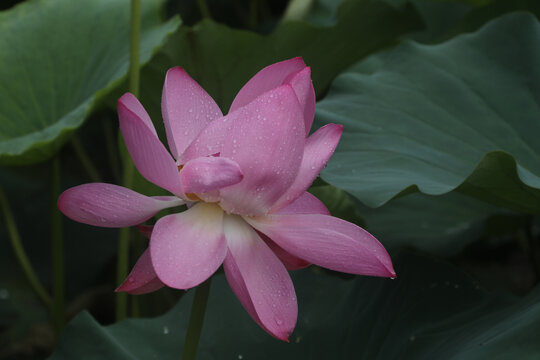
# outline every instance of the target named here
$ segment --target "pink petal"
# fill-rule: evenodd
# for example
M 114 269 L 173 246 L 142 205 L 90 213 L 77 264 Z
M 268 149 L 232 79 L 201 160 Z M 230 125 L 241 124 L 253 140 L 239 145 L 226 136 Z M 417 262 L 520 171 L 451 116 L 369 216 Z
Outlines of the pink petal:
M 306 137 L 309 133 L 314 119 L 316 98 L 311 76 L 311 68 L 306 67 L 295 73 L 290 74 L 284 81 L 284 84 L 290 84 L 295 91 L 303 110 L 305 123 Z
M 219 157 L 201 157 L 189 161 L 185 164 L 180 172 L 180 176 L 184 191 L 187 193 L 205 193 L 211 191 L 220 189 L 240 182 L 243 178 L 243 174 L 238 164 L 230 159 Z
M 158 220 L 153 230 L 150 242 L 150 250 L 153 266 L 160 280 L 169 287 L 180 289 L 188 289 L 198 285 L 204 281 L 216 271 L 222 263 L 227 251 L 223 230 L 223 212 L 216 204 L 198 203 L 181 213 L 166 216 Z
M 306 191 L 326 165 L 333 154 L 339 142 L 343 129 L 343 125 L 329 124 L 319 129 L 308 138 L 305 145 L 304 153 L 298 174 L 293 183 L 286 192 L 273 206 L 271 212 L 274 212 L 289 204 Z
M 224 229 L 229 251 L 224 264 L 225 273 L 231 287 L 252 318 L 266 331 L 277 338 L 286 341 L 293 330 L 297 319 L 297 303 L 293 284 L 285 267 L 251 227 L 238 216 L 226 215 L 224 222 Z
M 270 215 L 254 219 L 245 218 L 252 226 L 269 237 L 287 252 L 312 263 L 333 270 L 348 273 L 387 277 L 395 277 L 395 273 L 389 256 L 384 248 L 373 236 L 363 229 L 351 223 L 331 216 L 315 214 L 309 215 Z
M 305 68 L 305 64 L 300 56 L 295 58 L 275 63 L 264 68 L 252 77 L 241 89 L 236 96 L 229 110 L 229 113 L 234 111 L 248 104 L 256 98 L 266 92 L 282 85 L 289 75 Z
M 165 285 L 158 279 L 151 262 L 150 252 L 147 248 L 141 256 L 124 282 L 114 291 L 119 292 L 126 292 L 135 295 L 149 293 L 158 290 Z
M 308 192 L 305 192 L 290 204 L 276 212 L 275 214 L 285 215 L 288 214 L 315 214 L 330 215 L 329 211 L 323 203 L 315 196 Z
M 313 195 L 307 192 L 306 192 L 293 202 L 284 208 L 279 210 L 276 214 L 284 215 L 289 214 L 317 214 L 330 215 L 329 211 L 323 203 Z M 260 233 L 260 236 L 283 263 L 288 270 L 296 270 L 304 268 L 310 265 L 310 263 L 289 253 L 280 247 L 264 234 Z
M 162 102 L 162 111 L 169 147 L 171 152 L 176 159 L 182 154 L 185 149 L 206 125 L 213 120 L 222 116 L 221 111 L 211 96 L 180 67 L 171 68 L 167 73 L 163 89 Z
M 121 131 L 127 148 L 138 171 L 149 181 L 179 196 L 183 195 L 177 167 L 174 161 L 157 136 L 154 129 L 149 127 L 148 121 L 138 115 L 141 111 L 142 107 L 134 97 L 128 93 L 121 97 L 118 101 L 118 111 Z
M 91 225 L 103 227 L 125 227 L 140 224 L 153 216 L 161 210 L 167 208 L 183 205 L 186 202 L 176 197 L 164 197 L 154 198 L 145 196 L 126 188 L 116 185 L 101 183 L 90 183 L 71 188 L 63 192 L 58 199 L 58 209 L 68 217 L 79 222 Z
M 125 107 L 126 107 L 138 117 L 142 120 L 144 124 L 148 127 L 153 134 L 157 136 L 157 134 L 154 125 L 146 111 L 142 105 L 134 95 L 128 92 L 123 95 L 121 99 Z
M 281 261 L 283 263 L 287 270 L 297 270 L 302 269 L 310 265 L 310 263 L 291 254 L 286 251 L 280 247 L 278 245 L 265 235 L 259 232 L 259 236 L 263 239 L 266 244 L 271 250 Z
M 193 158 L 217 153 L 236 162 L 242 170 L 245 178 L 239 183 L 220 190 L 222 200 L 219 204 L 228 212 L 246 215 L 258 215 L 266 213 L 270 207 L 289 187 L 296 177 L 301 161 L 305 141 L 303 116 L 297 99 L 290 85 L 283 85 L 264 94 L 245 106 L 223 118 L 212 122 L 186 150 L 182 160 L 187 161 Z

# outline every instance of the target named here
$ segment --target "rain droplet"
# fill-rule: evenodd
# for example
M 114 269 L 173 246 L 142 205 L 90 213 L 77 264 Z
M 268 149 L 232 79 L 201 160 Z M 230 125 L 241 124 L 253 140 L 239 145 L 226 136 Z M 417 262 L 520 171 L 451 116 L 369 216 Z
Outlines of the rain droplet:
M 238 357 L 238 359 L 242 360 L 243 359 L 243 355 L 241 354 L 239 354 Z
M 164 326 L 163 329 L 163 334 L 165 335 L 169 334 L 169 328 L 166 326 Z

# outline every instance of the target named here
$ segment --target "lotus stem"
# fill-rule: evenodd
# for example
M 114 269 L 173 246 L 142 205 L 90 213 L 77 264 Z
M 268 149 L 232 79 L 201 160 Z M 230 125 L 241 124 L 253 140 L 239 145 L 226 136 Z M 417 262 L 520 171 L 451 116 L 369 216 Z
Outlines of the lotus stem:
M 210 278 L 196 288 L 191 311 L 188 327 L 181 359 L 184 360 L 195 360 L 199 341 L 202 329 L 211 283 L 211 278 Z
M 140 0 L 131 0 L 131 7 L 130 49 L 129 86 L 129 90 L 134 96 L 138 97 L 139 93 L 139 64 L 140 42 L 141 12 L 141 5 Z M 129 248 L 130 228 L 122 228 L 119 232 L 119 236 L 117 266 L 117 284 L 121 284 L 127 275 L 129 264 Z M 133 182 L 134 166 L 126 151 L 124 152 L 123 161 L 123 183 L 124 187 L 130 188 Z M 119 320 L 125 319 L 127 315 L 127 295 L 124 293 L 118 293 L 116 299 L 116 319 Z
M 52 315 L 52 299 L 40 282 L 32 266 L 23 246 L 17 226 L 7 198 L 2 188 L 0 186 L 0 206 L 4 215 L 4 219 L 12 247 L 16 257 L 31 287 L 37 296 L 50 312 Z
M 200 12 L 203 18 L 206 19 L 210 19 L 212 18 L 208 6 L 206 2 L 206 0 L 197 0 L 197 4 Z
M 105 143 L 108 156 L 109 164 L 111 168 L 112 174 L 116 182 L 118 183 L 122 181 L 121 176 L 121 165 L 118 152 L 118 137 L 116 137 L 110 121 L 107 119 L 102 122 Z
M 258 16 L 259 0 L 252 0 L 250 1 L 249 12 L 249 25 L 251 29 L 253 29 L 257 26 L 258 20 Z
M 130 56 L 129 79 L 129 90 L 135 97 L 139 97 L 139 90 L 140 66 L 139 62 L 140 54 L 140 44 L 141 22 L 141 4 L 140 0 L 131 0 L 131 15 L 130 38 Z
M 93 182 L 102 182 L 101 177 L 98 172 L 80 141 L 78 137 L 75 134 L 71 139 L 71 144 L 81 164 Z
M 55 329 L 58 335 L 61 332 L 65 324 L 64 270 L 64 256 L 62 226 L 62 219 L 61 214 L 57 207 L 57 200 L 60 194 L 60 190 L 61 186 L 60 181 L 60 161 L 58 153 L 53 159 L 52 164 L 51 177 L 50 206 L 51 228 L 52 261 L 53 267 L 53 292 L 52 317 Z

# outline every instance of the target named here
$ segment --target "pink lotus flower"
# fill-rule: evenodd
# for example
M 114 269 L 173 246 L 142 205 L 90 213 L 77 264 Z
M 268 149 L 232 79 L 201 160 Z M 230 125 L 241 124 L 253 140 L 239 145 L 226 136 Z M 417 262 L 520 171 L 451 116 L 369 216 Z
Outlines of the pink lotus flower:
M 325 125 L 307 138 L 314 118 L 315 97 L 309 69 L 299 57 L 268 66 L 255 75 L 240 91 L 234 100 L 228 115 L 224 116 L 214 101 L 183 69 L 176 67 L 168 71 L 163 89 L 162 112 L 171 155 L 159 140 L 151 120 L 138 100 L 129 92 L 118 100 L 120 127 L 127 147 L 138 170 L 146 179 L 171 192 L 174 196 L 148 197 L 116 185 L 100 183 L 87 184 L 68 189 L 59 198 L 58 207 L 67 216 L 76 221 L 101 227 L 125 227 L 141 224 L 163 209 L 187 204 L 189 210 L 159 218 L 153 229 L 144 227 L 142 232 L 151 233 L 149 246 L 119 290 L 134 294 L 151 292 L 165 285 L 176 289 L 189 289 L 205 281 L 223 264 L 227 279 L 233 291 L 253 319 L 266 331 L 279 339 L 287 340 L 295 325 L 297 317 L 297 302 L 293 285 L 287 270 L 302 268 L 312 263 L 336 271 L 374 276 L 395 277 L 390 258 L 382 245 L 370 234 L 356 225 L 331 216 L 323 204 L 306 191 L 333 154 L 341 136 L 342 126 L 334 124 Z

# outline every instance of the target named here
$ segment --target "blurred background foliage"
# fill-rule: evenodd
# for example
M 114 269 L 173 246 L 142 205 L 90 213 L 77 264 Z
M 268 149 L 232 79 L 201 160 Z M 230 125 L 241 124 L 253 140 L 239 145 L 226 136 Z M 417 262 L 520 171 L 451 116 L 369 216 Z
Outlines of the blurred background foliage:
M 305 0 L 171 1 L 143 0 L 141 56 L 141 101 L 164 137 L 159 104 L 166 69 L 180 64 L 200 83 L 226 112 L 237 91 L 260 67 L 300 55 L 311 68 L 318 99 L 315 127 L 331 122 L 345 124 L 345 133 L 336 154 L 310 191 L 326 203 L 332 214 L 366 227 L 391 251 L 398 275 L 396 280 L 345 276 L 313 267 L 292 274 L 299 300 L 299 322 L 289 344 L 280 343 L 268 336 L 247 316 L 219 273 L 213 283 L 199 355 L 200 359 L 353 359 L 537 359 L 540 355 L 540 290 L 537 285 L 540 278 L 540 142 L 540 50 L 540 4 L 535 0 Z M 51 290 L 50 215 L 51 157 L 60 156 L 62 189 L 91 181 L 122 182 L 115 101 L 127 90 L 129 1 L 29 0 L 0 3 L 0 185 L 4 189 L 29 258 L 46 290 Z M 3 221 L 0 227 L 0 359 L 84 359 L 175 359 L 180 355 L 192 294 L 168 289 L 130 299 L 130 319 L 113 325 L 117 230 L 90 227 L 64 219 L 67 328 L 58 340 L 46 309 L 34 294 L 16 260 Z M 143 194 L 156 195 L 162 191 L 137 175 L 133 188 Z M 146 246 L 146 240 L 132 231 L 131 265 Z

